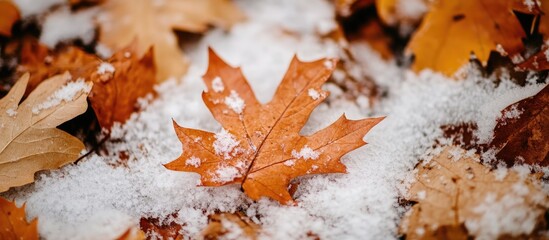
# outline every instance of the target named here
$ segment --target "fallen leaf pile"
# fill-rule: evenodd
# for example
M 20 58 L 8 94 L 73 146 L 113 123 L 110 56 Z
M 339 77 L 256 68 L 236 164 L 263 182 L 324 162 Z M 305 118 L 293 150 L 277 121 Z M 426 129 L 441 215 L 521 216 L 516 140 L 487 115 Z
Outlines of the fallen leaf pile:
M 49 239 L 53 227 L 51 213 L 74 214 L 73 220 L 89 220 L 88 196 L 98 206 L 108 206 L 131 218 L 132 223 L 109 235 L 120 240 L 169 239 L 269 239 L 275 230 L 292 229 L 271 221 L 281 216 L 291 221 L 294 215 L 270 216 L 273 210 L 303 211 L 297 218 L 311 220 L 298 238 L 324 239 L 333 236 L 330 228 L 340 224 L 346 226 L 342 239 L 357 236 L 348 226 L 367 224 L 347 215 L 347 205 L 333 199 L 347 198 L 346 191 L 370 204 L 374 193 L 393 199 L 390 219 L 380 219 L 392 228 L 384 233 L 404 239 L 545 239 L 549 228 L 549 196 L 547 192 L 549 157 L 549 2 L 532 0 L 332 0 L 322 6 L 295 4 L 296 8 L 263 17 L 263 1 L 197 0 L 78 0 L 37 2 L 0 0 L 0 239 Z M 246 61 L 267 58 L 249 67 L 263 78 L 287 50 L 333 56 L 305 63 L 294 55 L 270 102 L 260 103 L 240 67 L 232 67 L 209 48 L 201 102 L 193 100 L 200 92 L 191 81 L 166 94 L 165 89 L 181 81 L 162 83 L 167 79 L 197 81 L 194 74 L 201 69 L 206 46 L 219 47 L 221 52 L 254 42 L 259 32 L 273 48 L 256 57 L 245 49 L 234 49 L 229 56 Z M 385 117 L 350 120 L 343 114 L 333 123 L 307 136 L 302 132 L 316 108 L 321 111 L 349 109 L 367 115 L 395 114 L 383 122 L 380 141 L 371 145 L 376 162 L 362 156 L 352 163 L 373 165 L 346 166 L 341 157 L 365 145 L 364 136 Z M 484 112 L 468 109 L 452 95 L 424 102 L 429 112 L 410 113 L 427 92 L 407 93 L 432 82 L 437 85 L 427 91 L 451 86 L 478 88 L 468 101 L 495 93 L 526 94 L 533 88 L 542 90 L 510 105 L 498 96 L 484 106 L 509 106 Z M 205 109 L 189 112 L 202 114 L 207 107 L 220 126 L 215 133 L 186 127 L 172 120 L 174 132 L 164 114 L 193 121 L 204 119 L 186 114 L 189 101 Z M 363 173 L 364 167 L 394 170 L 385 185 L 356 189 L 340 183 L 363 176 L 370 183 L 381 176 Z M 482 144 L 477 133 L 489 114 L 495 129 Z M 444 137 L 417 127 L 442 121 L 451 123 L 439 126 Z M 74 199 L 55 200 L 56 207 L 48 207 L 52 199 L 68 196 L 67 191 L 86 198 L 73 207 Z M 310 205 L 342 204 L 338 211 L 314 212 Z M 401 138 L 416 145 L 412 150 L 390 149 Z M 64 40 L 47 46 L 40 41 L 46 33 Z M 180 193 L 196 186 L 180 186 L 199 175 L 198 189 Z M 28 201 L 28 217 L 25 208 L 3 198 Z M 313 174 L 346 173 L 348 166 L 354 174 L 310 177 Z M 88 179 L 101 188 L 71 191 L 88 185 Z M 182 146 L 163 137 L 175 133 Z M 456 101 L 455 108 L 438 109 L 449 101 Z M 157 146 L 148 142 L 156 137 L 167 144 Z M 154 184 L 144 187 L 131 181 L 148 184 L 153 172 Z M 185 98 L 181 106 L 174 107 L 174 99 Z M 366 204 L 359 211 L 379 211 Z M 337 188 L 323 184 L 336 178 Z M 391 154 L 387 161 L 379 161 L 378 155 Z M 262 79 L 262 86 L 271 87 L 275 84 Z M 399 102 L 402 92 L 411 102 Z M 201 40 L 209 29 L 219 29 Z M 312 184 L 326 192 L 307 189 Z M 181 156 L 170 155 L 181 147 Z M 245 7 L 249 20 L 238 7 Z M 385 188 L 401 191 L 377 192 Z M 276 4 L 289 4 L 294 1 L 281 1 Z M 163 196 L 156 200 L 156 189 Z M 461 98 L 470 96 L 457 91 Z M 315 41 L 315 46 L 301 46 Z
M 302 175 L 325 173 L 345 173 L 347 168 L 339 161 L 341 156 L 365 144 L 362 140 L 363 136 L 383 118 L 356 120 L 348 120 L 344 115 L 328 127 L 310 136 L 300 136 L 299 132 L 308 119 L 312 111 L 327 97 L 328 93 L 320 88 L 334 69 L 336 61 L 331 59 L 323 59 L 312 62 L 302 62 L 294 57 L 271 102 L 264 105 L 259 103 L 239 68 L 230 67 L 210 49 L 209 54 L 209 67 L 203 78 L 208 90 L 202 94 L 205 104 L 224 129 L 218 134 L 182 127 L 174 123 L 175 130 L 184 147 L 183 154 L 175 160 L 165 165 L 168 169 L 200 173 L 202 186 L 219 186 L 236 183 L 241 184 L 244 191 L 250 198 L 257 200 L 262 197 L 268 197 L 287 204 L 294 201 L 287 188 L 293 179 Z
M 20 208 L 17 207 L 14 202 L 11 202 L 5 199 L 0 197 L 0 239 L 7 240 L 38 240 L 38 227 L 37 229 L 38 220 L 34 219 L 30 222 L 26 222 L 25 209 L 25 204 Z
M 72 82 L 69 73 L 55 76 L 45 81 L 36 88 L 23 102 L 19 103 L 25 91 L 29 76 L 25 75 L 17 82 L 7 96 L 0 99 L 0 122 L 2 126 L 0 130 L 0 177 L 0 192 L 6 191 L 11 187 L 23 185 L 34 181 L 34 173 L 41 170 L 54 169 L 76 160 L 84 148 L 83 143 L 77 138 L 55 127 L 85 112 L 87 108 L 86 98 L 93 84 L 79 80 Z
M 411 209 L 405 214 L 400 226 L 401 233 L 405 234 L 407 239 L 467 239 L 472 236 L 481 239 L 520 238 L 535 237 L 536 231 L 548 226 L 543 214 L 549 209 L 549 197 L 540 187 L 538 178 L 534 175 L 525 175 L 513 170 L 491 170 L 480 163 L 478 156 L 470 155 L 458 147 L 447 147 L 429 161 L 422 162 L 416 169 L 415 179 L 406 195 L 406 199 L 415 203 Z M 492 229 L 491 225 L 496 221 L 506 223 L 505 229 Z M 519 235 L 505 235 L 505 233 L 516 233 L 516 229 L 526 229 L 530 230 Z

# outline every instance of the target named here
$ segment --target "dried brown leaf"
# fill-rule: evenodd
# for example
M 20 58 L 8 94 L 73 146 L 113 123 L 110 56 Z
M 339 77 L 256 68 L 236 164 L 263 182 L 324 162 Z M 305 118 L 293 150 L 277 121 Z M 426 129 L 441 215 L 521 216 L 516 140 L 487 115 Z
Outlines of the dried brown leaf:
M 490 149 L 496 149 L 496 158 L 504 161 L 509 164 L 519 163 L 538 164 L 542 166 L 549 166 L 549 160 L 549 86 L 545 86 L 540 92 L 533 96 L 522 100 L 507 107 L 502 112 L 502 116 L 512 115 L 510 117 L 499 119 L 494 131 L 494 137 L 489 145 Z
M 538 177 L 530 174 L 524 175 L 512 170 L 505 172 L 491 170 L 480 163 L 478 156 L 468 156 L 465 150 L 455 147 L 447 147 L 430 161 L 420 163 L 417 167 L 416 180 L 411 186 L 405 198 L 416 203 L 405 215 L 400 226 L 400 232 L 406 235 L 406 239 L 469 239 L 468 236 L 490 239 L 517 237 L 524 237 L 536 234 L 536 230 L 545 226 L 544 214 L 549 208 L 549 196 L 540 187 Z M 507 224 L 498 228 L 491 228 L 500 224 Z

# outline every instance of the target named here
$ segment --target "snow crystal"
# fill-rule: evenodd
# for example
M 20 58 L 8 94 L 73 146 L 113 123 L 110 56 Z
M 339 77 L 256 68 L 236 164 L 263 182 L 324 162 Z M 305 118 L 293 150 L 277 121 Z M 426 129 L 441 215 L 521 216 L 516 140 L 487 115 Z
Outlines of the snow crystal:
M 15 109 L 11 108 L 10 108 L 6 110 L 6 114 L 10 117 L 13 117 L 17 115 L 17 111 Z
M 224 101 L 226 105 L 236 113 L 239 114 L 241 114 L 245 107 L 245 104 L 243 99 L 241 99 L 237 92 L 233 90 L 231 90 L 230 95 L 226 97 Z
M 286 166 L 294 166 L 295 164 L 295 160 L 293 159 L 289 160 L 286 160 L 283 164 Z
M 421 200 L 425 199 L 427 194 L 426 191 L 419 191 L 417 194 L 418 199 Z
M 221 218 L 221 223 L 226 232 L 225 234 L 221 236 L 221 239 L 230 240 L 237 240 L 242 239 L 240 240 L 250 239 L 245 233 L 242 228 L 238 224 L 226 219 L 227 218 Z
M 212 81 L 212 86 L 211 86 L 214 91 L 214 92 L 218 93 L 224 91 L 224 85 L 220 77 L 215 77 Z
M 89 93 L 91 89 L 91 85 L 87 84 L 83 79 L 77 79 L 79 80 L 69 82 L 56 91 L 43 102 L 32 108 L 32 114 L 39 114 L 42 110 L 46 110 L 57 106 L 63 102 L 67 102 L 71 101 L 80 93 L 84 92 Z
M 532 11 L 535 6 L 536 6 L 536 2 L 533 2 L 536 0 L 524 0 L 523 3 L 528 9 L 530 11 Z
M 95 8 L 80 11 L 72 13 L 69 7 L 64 7 L 46 16 L 40 37 L 40 41 L 49 47 L 54 48 L 59 42 L 76 39 L 81 39 L 85 45 L 93 41 L 95 33 L 95 25 L 93 19 L 97 11 Z
M 52 7 L 56 5 L 62 4 L 67 2 L 63 0 L 43 0 L 39 1 L 31 0 L 15 0 L 13 1 L 17 6 L 18 8 L 21 13 L 22 17 L 26 18 L 32 15 L 38 14 L 42 14 L 43 13 Z
M 333 69 L 334 65 L 333 61 L 332 61 L 328 59 L 329 60 L 326 60 L 323 62 L 324 66 L 328 69 Z
M 532 209 L 525 201 L 523 197 L 513 194 L 504 195 L 499 201 L 494 193 L 488 193 L 483 203 L 474 208 L 472 211 L 480 215 L 480 221 L 469 220 L 464 223 L 469 232 L 474 235 L 479 239 L 495 239 L 502 235 L 519 236 L 522 234 L 526 235 L 532 232 L 536 225 L 537 219 L 540 213 L 541 209 Z
M 229 182 L 236 178 L 241 176 L 240 172 L 239 171 L 236 167 L 230 166 L 224 166 L 226 167 L 221 167 L 217 169 L 213 175 L 213 179 L 211 179 L 215 182 L 224 183 Z
M 504 165 L 498 165 L 498 167 L 497 169 L 493 171 L 494 176 L 496 181 L 503 181 L 508 174 L 508 170 L 506 166 Z
M 185 164 L 188 166 L 192 166 L 196 168 L 198 168 L 201 164 L 201 159 L 193 156 L 189 158 L 185 161 Z
M 224 129 L 222 129 L 219 133 L 215 134 L 215 139 L 216 139 L 213 144 L 214 149 L 216 154 L 224 157 L 225 160 L 232 158 L 232 157 L 235 152 L 233 152 L 238 145 L 239 147 L 240 142 L 236 140 L 235 136 L 230 133 Z
M 297 159 L 303 159 L 307 160 L 310 159 L 314 160 L 318 159 L 319 155 L 319 153 L 310 148 L 306 145 L 299 151 L 299 152 L 295 150 L 292 150 L 292 157 L 296 158 Z
M 100 57 L 104 59 L 110 58 L 113 54 L 112 50 L 104 44 L 98 43 L 95 48 L 96 54 Z
M 505 56 L 509 55 L 508 54 L 505 50 L 501 44 L 497 44 L 496 46 L 496 50 L 499 54 L 500 52 L 500 55 Z
M 549 48 L 547 48 L 544 52 L 544 54 L 547 62 L 548 61 L 549 63 Z
M 505 119 L 511 119 L 518 118 L 522 113 L 523 112 L 516 107 L 518 107 L 517 104 L 513 104 L 510 109 L 504 112 L 502 118 Z
M 316 100 L 320 98 L 320 93 L 314 89 L 310 88 L 312 89 L 308 89 L 308 95 L 314 100 Z
M 96 72 L 99 74 L 112 73 L 116 72 L 115 71 L 115 69 L 113 65 L 109 63 L 105 62 L 102 62 L 98 67 Z

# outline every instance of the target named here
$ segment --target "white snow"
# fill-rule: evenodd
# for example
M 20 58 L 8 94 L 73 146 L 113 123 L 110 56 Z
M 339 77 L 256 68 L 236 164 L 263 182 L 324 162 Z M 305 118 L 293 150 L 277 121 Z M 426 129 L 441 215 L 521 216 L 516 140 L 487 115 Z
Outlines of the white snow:
M 115 69 L 113 65 L 107 62 L 101 62 L 98 67 L 96 72 L 99 74 L 112 73 L 116 72 L 115 71 Z
M 44 21 L 40 37 L 40 41 L 52 49 L 60 42 L 76 39 L 80 39 L 85 44 L 89 44 L 94 39 L 95 33 L 95 25 L 93 19 L 98 9 L 93 8 L 76 12 L 71 12 L 70 8 L 68 7 L 63 7 L 47 15 Z
M 201 159 L 194 156 L 193 156 L 189 158 L 185 161 L 185 163 L 186 165 L 196 167 L 194 168 L 198 168 L 201 164 Z
M 42 13 L 54 6 L 66 3 L 66 1 L 64 0 L 42 0 L 38 1 L 34 0 L 13 0 L 13 1 L 17 6 L 23 18 L 33 15 Z
M 17 111 L 15 109 L 11 108 L 10 108 L 6 110 L 6 114 L 10 117 L 13 117 L 17 115 Z
M 549 62 L 549 48 L 547 48 L 544 52 L 545 57 L 547 62 Z
M 230 95 L 226 97 L 225 96 L 224 102 L 228 107 L 236 113 L 239 114 L 241 114 L 245 107 L 245 103 L 243 99 L 241 99 L 239 95 L 235 90 L 231 90 Z
M 298 151 L 294 150 L 292 150 L 291 154 L 293 155 L 291 156 L 297 159 L 303 159 L 307 160 L 309 159 L 314 160 L 318 159 L 319 155 L 319 152 L 315 151 L 307 146 L 306 144 L 302 149 Z
M 89 93 L 91 90 L 91 85 L 87 83 L 81 78 L 75 81 L 71 81 L 66 84 L 57 90 L 50 96 L 46 100 L 45 102 L 40 103 L 32 108 L 32 114 L 39 114 L 42 110 L 46 110 L 57 106 L 63 102 L 67 102 L 71 101 L 80 93 Z
M 212 81 L 212 86 L 211 86 L 214 91 L 214 92 L 218 93 L 224 91 L 225 88 L 223 83 L 220 77 L 215 77 Z
M 310 88 L 312 89 L 308 89 L 308 93 L 309 97 L 310 97 L 314 100 L 316 100 L 320 98 L 320 93 L 314 89 Z
M 214 172 L 213 177 L 213 181 L 223 183 L 229 182 L 236 178 L 241 176 L 240 172 L 239 171 L 236 167 L 230 166 L 226 166 L 224 167 L 219 168 Z
M 218 133 L 214 135 L 216 139 L 213 144 L 214 149 L 216 154 L 222 156 L 225 160 L 229 159 L 233 158 L 232 157 L 235 153 L 235 148 L 239 146 L 240 142 L 235 138 L 236 137 L 224 129 L 223 129 Z
M 300 179 L 300 184 L 294 196 L 298 201 L 298 206 L 287 206 L 265 199 L 254 202 L 247 198 L 237 185 L 210 188 L 196 187 L 199 178 L 198 174 L 166 170 L 162 165 L 181 156 L 181 144 L 173 130 L 172 119 L 187 127 L 215 132 L 214 152 L 225 159 L 231 159 L 239 149 L 239 141 L 216 122 L 202 101 L 200 92 L 205 88 L 200 76 L 206 71 L 208 45 L 233 66 L 240 66 L 259 100 L 264 103 L 271 99 L 295 52 L 302 61 L 314 60 L 324 57 L 338 57 L 339 49 L 334 42 L 316 37 L 318 22 L 333 20 L 333 10 L 330 2 L 321 0 L 302 1 L 288 0 L 239 0 L 238 5 L 247 12 L 248 21 L 234 26 L 229 32 L 219 29 L 209 32 L 198 42 L 185 47 L 186 54 L 193 62 L 183 82 L 179 84 L 171 79 L 158 87 L 158 98 L 138 114 L 134 114 L 124 126 L 116 126 L 117 139 L 105 142 L 106 152 L 90 155 L 75 165 L 68 165 L 59 170 L 47 171 L 38 174 L 35 183 L 2 195 L 21 203 L 26 202 L 29 219 L 39 217 L 39 232 L 46 239 L 74 239 L 76 231 L 96 239 L 106 239 L 105 231 L 109 231 L 112 237 L 117 230 L 104 230 L 105 218 L 113 226 L 138 225 L 140 217 L 156 217 L 164 219 L 173 213 L 178 213 L 178 218 L 169 220 L 182 225 L 182 233 L 186 236 L 197 236 L 207 224 L 207 215 L 217 212 L 232 212 L 243 209 L 250 218 L 262 225 L 261 239 L 305 239 L 311 232 L 324 239 L 396 239 L 399 220 L 405 208 L 399 206 L 399 199 L 409 183 L 408 178 L 418 160 L 442 136 L 441 125 L 471 122 L 479 125 L 478 139 L 488 139 L 497 119 L 502 113 L 496 110 L 485 113 L 485 109 L 502 108 L 524 97 L 531 96 L 544 87 L 531 81 L 523 88 L 504 78 L 499 85 L 472 72 L 459 82 L 429 71 L 424 71 L 418 74 L 399 68 L 394 62 L 384 62 L 366 45 L 351 45 L 362 70 L 371 75 L 386 95 L 370 107 L 348 100 L 335 84 L 324 85 L 332 93 L 329 97 L 330 104 L 321 104 L 312 114 L 301 135 L 309 135 L 332 123 L 344 113 L 352 119 L 374 116 L 388 116 L 365 136 L 369 144 L 343 156 L 342 161 L 347 167 L 348 174 L 316 175 Z M 490 227 L 490 219 L 526 220 L 504 231 L 525 232 L 531 226 L 530 215 L 512 211 L 507 217 L 489 213 L 489 207 L 521 205 L 495 198 L 487 207 L 479 207 L 478 213 L 486 213 L 486 219 L 474 224 Z M 228 167 L 213 173 L 220 182 L 226 182 L 240 176 L 240 169 Z M 294 150 L 296 156 L 313 158 L 317 153 L 304 147 Z M 126 151 L 130 157 L 126 166 L 117 166 L 120 151 Z M 530 169 L 516 166 L 516 170 L 529 175 Z

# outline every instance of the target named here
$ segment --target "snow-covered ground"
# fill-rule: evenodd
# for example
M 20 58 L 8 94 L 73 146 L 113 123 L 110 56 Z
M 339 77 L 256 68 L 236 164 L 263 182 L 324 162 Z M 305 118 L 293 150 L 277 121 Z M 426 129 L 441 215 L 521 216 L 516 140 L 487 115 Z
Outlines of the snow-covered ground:
M 208 33 L 197 43 L 184 49 L 192 65 L 181 83 L 174 79 L 157 86 L 160 95 L 139 114 L 135 114 L 127 124 L 114 128 L 112 140 L 106 143 L 107 154 L 89 156 L 77 164 L 41 174 L 35 183 L 8 193 L 9 198 L 15 197 L 18 203 L 26 203 L 29 218 L 38 217 L 40 234 L 47 239 L 106 239 L 116 237 L 130 226 L 139 224 L 141 216 L 157 217 L 182 224 L 185 236 L 197 236 L 207 223 L 207 216 L 215 211 L 233 211 L 244 209 L 247 215 L 262 225 L 262 237 L 270 239 L 305 239 L 308 233 L 314 233 L 322 239 L 396 239 L 399 220 L 404 210 L 397 202 L 414 165 L 442 134 L 441 125 L 465 122 L 478 122 L 479 139 L 489 139 L 499 113 L 493 106 L 502 108 L 518 100 L 536 93 L 544 87 L 533 83 L 523 88 L 504 80 L 498 86 L 470 72 L 464 80 L 458 81 L 427 71 L 418 74 L 399 68 L 392 62 L 385 62 L 374 52 L 365 45 L 353 45 L 354 54 L 364 63 L 364 68 L 380 86 L 388 89 L 389 94 L 370 108 L 341 97 L 341 89 L 334 85 L 325 85 L 331 92 L 329 104 L 323 104 L 316 109 L 302 133 L 309 134 L 332 123 L 343 113 L 353 119 L 376 116 L 388 116 L 364 138 L 369 144 L 344 156 L 343 162 L 348 168 L 348 174 L 330 174 L 303 178 L 295 197 L 300 204 L 296 206 L 284 206 L 266 199 L 256 202 L 249 201 L 237 186 L 210 188 L 194 186 L 199 179 L 198 174 L 170 171 L 161 166 L 179 156 L 182 149 L 173 129 L 172 118 L 182 126 L 215 131 L 222 130 L 201 100 L 201 93 L 205 88 L 201 79 L 207 64 L 207 47 L 211 46 L 223 58 L 235 66 L 241 66 L 257 96 L 264 102 L 270 100 L 294 53 L 302 60 L 311 60 L 327 56 L 337 57 L 339 53 L 336 43 L 318 38 L 318 33 L 333 25 L 333 9 L 329 2 L 322 0 L 299 1 L 293 0 L 236 1 L 246 13 L 248 20 L 233 27 L 231 31 L 214 30 Z M 130 156 L 126 167 L 117 164 L 121 150 Z M 168 217 L 171 213 L 178 213 L 176 218 Z

